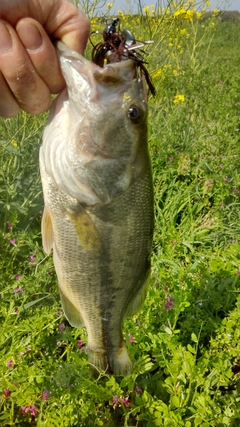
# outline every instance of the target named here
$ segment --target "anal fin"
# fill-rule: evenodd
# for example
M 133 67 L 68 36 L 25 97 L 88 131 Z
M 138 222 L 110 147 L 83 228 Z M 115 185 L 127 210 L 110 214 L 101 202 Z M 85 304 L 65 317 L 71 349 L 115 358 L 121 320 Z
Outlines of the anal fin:
M 60 295 L 63 309 L 65 316 L 71 325 L 72 326 L 78 328 L 84 326 L 83 318 L 82 317 L 80 313 L 68 298 L 63 292 L 59 286 Z
M 146 277 L 142 286 L 138 292 L 130 302 L 125 313 L 125 317 L 131 316 L 139 310 L 143 304 L 144 301 L 146 297 L 148 287 L 150 276 L 150 271 L 148 271 L 146 275 Z

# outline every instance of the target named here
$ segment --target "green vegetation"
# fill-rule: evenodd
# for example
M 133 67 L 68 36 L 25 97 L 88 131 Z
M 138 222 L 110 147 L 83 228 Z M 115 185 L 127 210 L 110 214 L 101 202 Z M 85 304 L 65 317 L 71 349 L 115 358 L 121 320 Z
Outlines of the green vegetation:
M 151 279 L 148 296 L 142 310 L 132 318 L 125 321 L 124 330 L 130 356 L 134 364 L 133 373 L 121 379 L 101 372 L 96 380 L 89 373 L 85 346 L 87 339 L 85 328 L 78 330 L 70 327 L 63 316 L 52 259 L 44 254 L 41 243 L 40 224 L 43 205 L 38 165 L 38 153 L 46 115 L 34 117 L 21 113 L 16 119 L 0 120 L 0 322 L 0 426 L 88 427 L 103 426 L 152 427 L 156 426 L 213 427 L 238 427 L 240 423 L 240 223 L 240 73 L 240 25 L 233 22 L 215 22 L 212 35 L 206 38 L 200 21 L 196 40 L 202 40 L 191 58 L 189 47 L 193 46 L 192 20 L 180 24 L 191 36 L 181 41 L 181 49 L 167 53 L 164 64 L 159 63 L 159 56 L 154 45 L 148 56 L 158 96 L 149 99 L 149 141 L 153 170 L 156 219 Z M 155 45 L 160 46 L 160 32 L 155 34 Z

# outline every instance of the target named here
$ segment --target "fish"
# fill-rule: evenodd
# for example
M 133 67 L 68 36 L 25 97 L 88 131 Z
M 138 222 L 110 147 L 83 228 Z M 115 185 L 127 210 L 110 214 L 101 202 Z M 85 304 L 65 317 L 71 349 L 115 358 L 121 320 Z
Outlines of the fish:
M 133 314 L 140 308 L 146 296 L 151 266 L 151 256 L 154 221 L 152 172 L 148 147 L 147 120 L 147 103 L 145 97 L 144 81 L 137 75 L 135 60 L 127 59 L 100 67 L 58 41 L 56 47 L 59 57 L 62 72 L 66 82 L 66 87 L 53 102 L 47 124 L 44 130 L 40 154 L 40 169 L 44 200 L 44 209 L 41 228 L 43 247 L 48 255 L 53 249 L 53 258 L 63 310 L 70 325 L 77 328 L 86 327 L 88 338 L 87 349 L 89 365 L 96 374 L 102 371 L 116 375 L 128 375 L 132 370 L 132 362 L 128 354 L 122 330 L 124 318 Z

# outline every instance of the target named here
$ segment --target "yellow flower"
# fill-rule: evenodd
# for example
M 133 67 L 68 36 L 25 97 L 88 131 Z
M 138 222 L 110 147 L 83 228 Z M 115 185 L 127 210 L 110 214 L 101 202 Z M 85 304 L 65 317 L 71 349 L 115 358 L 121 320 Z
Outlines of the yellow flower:
M 188 32 L 187 31 L 186 29 L 182 29 L 181 31 L 180 29 L 180 35 L 184 35 Z
M 175 104 L 182 103 L 186 100 L 185 99 L 184 95 L 176 94 L 178 95 L 175 95 L 173 102 Z
M 124 12 L 120 10 L 118 10 L 118 14 L 122 19 L 124 16 Z
M 107 6 L 108 9 L 111 9 L 113 7 L 114 3 L 108 3 Z
M 18 145 L 17 141 L 14 139 L 13 138 L 11 142 L 14 147 L 17 147 Z
M 210 0 L 209 2 L 208 0 L 206 3 L 206 6 L 210 6 L 211 4 Z
M 174 13 L 173 15 L 176 17 L 181 15 L 185 13 L 185 10 L 183 6 L 182 8 L 181 8 L 175 12 Z
M 219 12 L 218 9 L 214 9 L 213 12 L 213 16 L 217 16 L 218 12 Z
M 191 21 L 194 15 L 194 10 L 190 9 L 186 11 L 185 19 Z
M 154 5 L 149 5 L 151 6 L 146 6 L 143 8 L 143 12 L 147 15 L 145 16 L 151 17 L 155 14 L 155 10 Z
M 198 20 L 199 19 L 202 17 L 202 12 L 196 12 L 196 16 Z
M 210 22 L 212 23 L 210 24 L 213 29 L 215 27 L 215 23 L 214 22 Z
M 157 78 L 161 76 L 162 74 L 162 70 L 160 69 L 158 70 L 153 74 L 153 78 Z

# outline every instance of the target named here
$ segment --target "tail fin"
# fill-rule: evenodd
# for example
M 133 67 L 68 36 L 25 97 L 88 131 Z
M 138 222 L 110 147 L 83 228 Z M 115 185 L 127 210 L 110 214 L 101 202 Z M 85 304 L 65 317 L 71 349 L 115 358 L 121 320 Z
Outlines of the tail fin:
M 109 362 L 112 372 L 116 375 L 126 375 L 131 373 L 132 369 L 132 363 L 128 355 L 126 346 L 123 342 L 123 345 L 116 350 L 118 351 L 111 352 L 109 355 Z
M 99 374 L 99 372 L 103 371 L 117 375 L 122 376 L 126 375 L 131 373 L 132 368 L 132 364 L 127 352 L 125 344 L 124 344 L 116 350 L 111 350 L 110 348 L 108 352 L 103 350 L 99 349 L 88 348 L 88 352 L 89 362 L 94 375 Z

